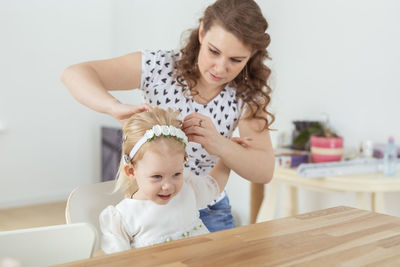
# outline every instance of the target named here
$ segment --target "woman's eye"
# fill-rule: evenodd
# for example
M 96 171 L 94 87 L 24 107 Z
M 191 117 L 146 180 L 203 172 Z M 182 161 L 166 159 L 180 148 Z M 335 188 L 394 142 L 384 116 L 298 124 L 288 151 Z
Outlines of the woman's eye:
M 216 55 L 220 54 L 218 52 L 210 48 L 209 49 L 209 50 L 212 54 Z
M 236 63 L 239 63 L 243 60 L 234 59 L 236 58 L 231 58 L 231 62 L 232 61 Z

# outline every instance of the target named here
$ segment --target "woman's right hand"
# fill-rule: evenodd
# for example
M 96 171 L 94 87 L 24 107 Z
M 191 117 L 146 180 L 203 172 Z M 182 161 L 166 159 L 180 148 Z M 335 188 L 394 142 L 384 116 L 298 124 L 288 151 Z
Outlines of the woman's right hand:
M 112 116 L 120 122 L 123 127 L 125 123 L 133 114 L 140 113 L 146 111 L 152 111 L 153 107 L 148 104 L 135 105 L 123 104 L 118 101 L 116 101 L 111 107 L 110 115 Z

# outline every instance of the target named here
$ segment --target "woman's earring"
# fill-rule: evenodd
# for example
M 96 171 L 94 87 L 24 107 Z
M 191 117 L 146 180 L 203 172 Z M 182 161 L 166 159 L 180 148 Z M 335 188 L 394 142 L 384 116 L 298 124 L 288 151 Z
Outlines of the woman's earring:
M 246 65 L 243 72 L 244 80 L 245 84 L 249 83 L 248 82 L 248 76 L 247 63 Z

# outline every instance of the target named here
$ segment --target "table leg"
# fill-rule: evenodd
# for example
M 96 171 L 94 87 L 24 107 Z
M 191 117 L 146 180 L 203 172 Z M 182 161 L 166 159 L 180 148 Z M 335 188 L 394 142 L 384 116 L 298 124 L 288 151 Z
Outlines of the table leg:
M 258 213 L 264 197 L 264 184 L 251 183 L 251 191 L 250 210 L 250 224 L 255 223 L 257 218 Z
M 293 186 L 287 185 L 285 191 L 284 189 L 284 194 L 282 207 L 282 217 L 284 217 L 293 216 L 298 214 L 298 190 L 296 186 Z
M 356 192 L 356 207 L 360 209 L 366 210 L 370 210 L 371 208 L 371 202 L 369 200 L 369 193 L 363 192 Z
M 276 218 L 276 213 L 279 196 L 279 192 L 280 184 L 273 181 L 271 183 L 266 186 L 268 186 L 268 190 L 260 207 L 256 222 L 262 222 L 274 219 Z
M 384 194 L 381 192 L 372 192 L 371 195 L 371 211 L 381 213 L 385 213 L 384 200 Z

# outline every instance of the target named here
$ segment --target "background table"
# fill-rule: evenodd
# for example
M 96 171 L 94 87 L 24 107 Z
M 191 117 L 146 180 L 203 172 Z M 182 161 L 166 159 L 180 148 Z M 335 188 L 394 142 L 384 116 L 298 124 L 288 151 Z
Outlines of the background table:
M 358 208 L 385 213 L 383 196 L 385 192 L 400 192 L 400 171 L 393 177 L 386 177 L 381 173 L 361 174 L 319 178 L 305 178 L 298 175 L 295 168 L 276 168 L 268 192 L 263 200 L 261 204 L 255 202 L 255 199 L 260 199 L 259 195 L 264 194 L 257 185 L 252 187 L 258 188 L 251 191 L 259 196 L 252 196 L 253 213 L 252 217 L 254 222 L 255 216 L 258 222 L 268 220 L 275 218 L 281 184 L 286 186 L 282 203 L 282 216 L 292 216 L 298 214 L 298 188 L 302 188 L 314 191 L 323 192 L 354 192 L 356 195 L 356 207 Z M 260 207 L 257 216 L 256 213 L 256 204 Z
M 343 264 L 347 266 L 357 266 L 369 264 L 376 266 L 400 265 L 400 218 L 347 207 L 337 207 L 280 219 L 239 227 L 232 229 L 157 245 L 94 258 L 64 265 L 63 266 L 156 266 L 251 266 L 329 266 Z

